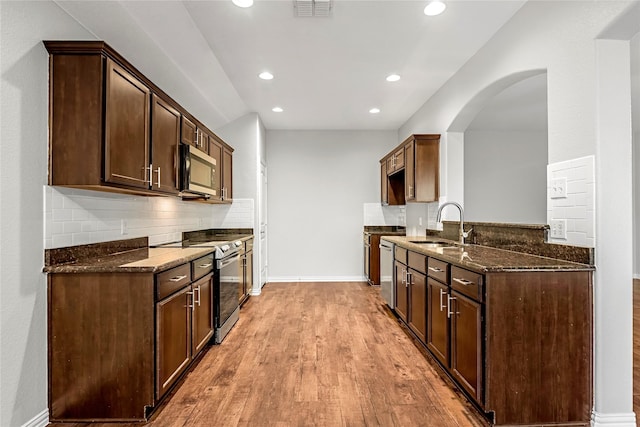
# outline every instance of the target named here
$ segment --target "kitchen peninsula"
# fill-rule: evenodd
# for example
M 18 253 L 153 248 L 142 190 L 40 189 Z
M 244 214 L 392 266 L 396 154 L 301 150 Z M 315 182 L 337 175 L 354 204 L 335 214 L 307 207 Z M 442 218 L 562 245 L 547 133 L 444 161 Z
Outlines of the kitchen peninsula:
M 497 425 L 585 425 L 589 423 L 592 404 L 592 335 L 593 323 L 592 266 L 568 261 L 477 245 L 460 245 L 448 239 L 383 235 L 382 240 L 394 243 L 395 312 L 465 395 Z

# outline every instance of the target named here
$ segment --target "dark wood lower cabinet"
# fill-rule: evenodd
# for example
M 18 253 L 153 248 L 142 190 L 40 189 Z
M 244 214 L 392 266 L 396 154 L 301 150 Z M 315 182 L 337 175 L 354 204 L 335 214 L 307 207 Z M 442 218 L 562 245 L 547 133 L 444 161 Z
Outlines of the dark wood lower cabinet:
M 447 313 L 448 286 L 441 283 L 431 278 L 428 278 L 427 287 L 428 300 L 427 337 L 426 343 L 428 348 L 435 357 L 444 365 L 448 365 L 449 361 L 449 319 Z
M 409 295 L 406 280 L 407 266 L 397 261 L 394 261 L 395 292 L 396 297 L 395 302 L 395 311 L 400 318 L 406 322 L 408 321 Z
M 588 425 L 591 417 L 593 376 L 592 369 L 592 327 L 593 323 L 592 272 L 587 268 L 581 271 L 523 270 L 476 272 L 437 259 L 427 258 L 428 276 L 424 285 L 424 276 L 409 267 L 409 291 L 406 286 L 406 265 L 401 260 L 412 266 L 412 252 L 396 246 L 395 267 L 396 312 L 422 342 L 452 380 L 495 425 Z M 424 297 L 427 305 L 421 306 Z
M 191 303 L 192 297 L 191 286 L 187 286 L 180 291 L 159 302 L 156 307 L 157 329 L 157 347 L 156 352 L 157 364 L 156 389 L 157 397 L 161 398 L 167 392 L 188 366 L 191 360 Z
M 450 368 L 453 375 L 460 385 L 478 402 L 482 402 L 483 363 L 482 352 L 482 325 L 481 304 L 466 297 L 456 291 L 452 291 L 450 299 L 451 315 L 451 361 Z
M 211 263 L 209 272 L 191 284 L 190 273 L 194 266 L 187 263 L 159 273 L 48 273 L 48 350 L 49 418 L 51 422 L 140 421 L 148 419 L 170 389 L 189 368 L 213 336 L 213 276 Z
M 423 343 L 426 341 L 427 329 L 427 293 L 426 276 L 423 274 L 412 269 L 409 269 L 409 287 L 410 295 L 409 300 L 410 304 L 409 315 L 409 326 Z

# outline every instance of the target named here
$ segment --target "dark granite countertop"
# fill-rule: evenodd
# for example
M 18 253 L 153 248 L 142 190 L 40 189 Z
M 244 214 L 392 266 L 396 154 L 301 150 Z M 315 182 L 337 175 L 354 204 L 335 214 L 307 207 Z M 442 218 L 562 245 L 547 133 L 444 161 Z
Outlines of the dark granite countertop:
M 385 235 L 406 235 L 406 228 L 403 226 L 364 226 L 364 233 L 372 234 Z
M 443 239 L 420 236 L 383 236 L 382 239 L 393 243 L 401 247 L 481 273 L 490 272 L 531 270 L 578 271 L 594 271 L 594 266 L 551 258 L 479 245 L 470 245 L 460 246 L 451 240 L 452 247 L 431 248 L 412 242 L 417 241 L 443 241 Z
M 46 273 L 153 273 L 160 272 L 196 259 L 213 252 L 216 246 L 234 240 L 248 240 L 254 236 L 234 234 L 231 239 L 227 234 L 223 240 L 190 242 L 190 246 L 184 248 L 182 242 L 171 243 L 155 247 L 149 247 L 147 238 L 134 239 L 55 249 L 45 250 L 45 266 L 43 270 Z

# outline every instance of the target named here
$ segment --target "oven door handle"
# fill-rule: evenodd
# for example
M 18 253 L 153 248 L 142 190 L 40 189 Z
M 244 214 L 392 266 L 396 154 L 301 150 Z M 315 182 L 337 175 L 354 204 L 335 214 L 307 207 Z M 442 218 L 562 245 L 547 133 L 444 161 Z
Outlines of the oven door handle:
M 224 258 L 218 261 L 218 269 L 221 269 L 235 262 L 239 262 L 240 257 L 239 253 L 230 257 Z

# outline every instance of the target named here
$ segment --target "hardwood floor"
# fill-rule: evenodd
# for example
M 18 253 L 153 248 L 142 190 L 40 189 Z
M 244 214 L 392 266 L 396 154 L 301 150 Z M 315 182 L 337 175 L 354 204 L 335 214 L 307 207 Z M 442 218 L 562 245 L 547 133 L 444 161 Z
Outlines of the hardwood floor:
M 380 426 L 487 426 L 473 408 L 438 375 L 435 365 L 422 355 L 422 351 L 385 307 L 379 295 L 379 289 L 362 283 L 291 283 L 265 285 L 262 296 L 251 298 L 243 307 L 239 322 L 221 345 L 211 347 L 164 406 L 147 425 L 176 427 L 183 426 Z M 97 427 L 138 426 L 143 424 L 91 424 Z M 87 426 L 83 423 L 65 424 L 57 423 L 50 426 Z

